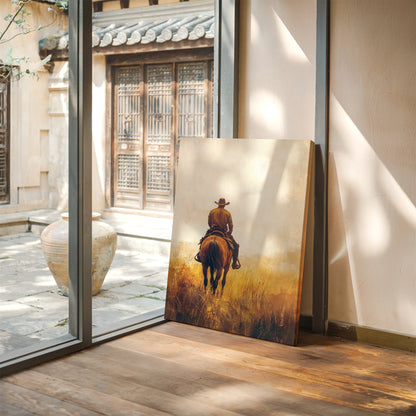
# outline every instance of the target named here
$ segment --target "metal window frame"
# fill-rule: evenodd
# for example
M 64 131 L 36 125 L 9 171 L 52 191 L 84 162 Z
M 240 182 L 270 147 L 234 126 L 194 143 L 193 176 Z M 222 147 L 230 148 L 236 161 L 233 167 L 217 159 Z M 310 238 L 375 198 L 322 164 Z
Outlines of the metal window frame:
M 69 40 L 70 44 L 69 75 L 69 176 L 68 180 L 69 192 L 69 293 L 69 326 L 70 334 L 50 341 L 41 342 L 35 346 L 6 355 L 0 365 L 0 377 L 79 350 L 92 344 L 91 327 L 91 279 L 87 277 L 91 275 L 91 125 L 91 95 L 92 91 L 91 42 L 92 16 L 91 11 L 92 1 L 71 0 L 69 4 Z
M 91 174 L 92 152 L 92 125 L 91 121 L 92 99 L 92 1 L 70 0 L 69 7 L 69 105 L 68 180 L 69 246 L 69 334 L 22 349 L 1 356 L 0 369 L 0 378 L 42 363 L 80 350 L 89 346 L 103 342 L 146 328 L 156 325 L 164 321 L 163 311 L 158 310 L 140 317 L 140 321 L 133 319 L 105 328 L 94 337 L 92 333 L 92 291 L 91 282 L 92 186 Z
M 313 279 L 313 307 L 312 328 L 314 332 L 326 334 L 328 325 L 328 134 L 329 112 L 329 53 L 330 17 L 330 0 L 317 0 L 316 39 L 316 86 L 315 117 L 315 183 L 314 206 L 315 210 L 314 227 Z
M 239 53 L 239 24 L 240 0 L 215 0 L 215 13 L 216 35 L 214 41 L 214 69 L 213 136 L 217 138 L 237 138 L 238 134 L 238 80 L 239 61 L 238 57 Z
M 69 14 L 69 171 L 68 186 L 69 200 L 68 204 L 69 218 L 69 324 L 70 334 L 77 338 L 83 346 L 92 344 L 92 299 L 91 276 L 91 250 L 92 240 L 91 236 L 92 190 L 92 171 L 91 167 L 92 155 L 92 123 L 91 119 L 92 103 L 92 1 L 77 0 L 70 3 Z
M 92 99 L 92 2 L 80 0 L 71 0 L 69 7 L 69 185 L 69 318 L 70 335 L 48 342 L 42 342 L 37 350 L 7 361 L 1 368 L 1 375 L 8 374 L 73 352 L 99 342 L 103 342 L 134 331 L 158 324 L 164 320 L 160 311 L 141 322 L 133 320 L 123 327 L 118 327 L 93 338 L 92 333 L 91 261 L 91 199 L 92 189 L 91 176 L 92 142 L 91 119 Z M 214 129 L 220 137 L 237 137 L 238 37 L 238 24 L 239 2 L 235 0 L 216 0 L 215 7 L 217 27 L 217 33 L 214 49 L 214 100 L 219 106 L 214 105 Z M 220 39 L 223 33 L 229 34 L 225 43 Z M 230 47 L 234 52 L 229 55 Z

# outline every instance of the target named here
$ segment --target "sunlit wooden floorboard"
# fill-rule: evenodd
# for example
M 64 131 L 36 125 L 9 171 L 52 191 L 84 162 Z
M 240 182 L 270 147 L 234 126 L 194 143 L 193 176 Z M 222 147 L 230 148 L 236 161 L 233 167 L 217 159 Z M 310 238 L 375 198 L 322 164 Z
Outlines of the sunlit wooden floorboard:
M 14 415 L 72 415 L 176 415 L 180 416 L 235 415 L 341 415 L 345 416 L 378 415 L 416 415 L 415 366 L 415 354 L 362 344 L 334 338 L 302 333 L 299 346 L 292 347 L 175 323 L 169 322 L 18 373 L 0 380 L 0 415 Z

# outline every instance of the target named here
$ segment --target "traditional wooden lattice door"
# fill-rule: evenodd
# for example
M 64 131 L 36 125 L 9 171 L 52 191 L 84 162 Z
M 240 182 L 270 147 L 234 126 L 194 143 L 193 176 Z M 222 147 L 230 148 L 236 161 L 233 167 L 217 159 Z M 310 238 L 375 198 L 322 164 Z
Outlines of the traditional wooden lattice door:
M 8 84 L 0 84 L 0 203 L 8 203 L 10 198 L 9 193 L 9 147 L 8 114 Z
M 173 64 L 165 65 L 151 65 L 147 67 L 147 74 L 146 139 L 145 144 L 146 164 L 145 168 L 146 176 L 146 184 L 145 207 L 153 209 L 170 209 L 173 202 L 173 158 L 174 146 L 173 123 Z
M 208 115 L 211 111 L 208 112 L 208 89 L 209 84 L 207 83 L 208 75 L 208 64 L 204 62 L 192 63 L 178 64 L 178 139 L 185 137 L 189 137 L 202 138 L 207 137 L 207 131 Z
M 142 208 L 143 180 L 142 175 L 143 153 L 143 83 L 141 67 L 117 68 L 115 74 L 115 125 L 113 147 L 113 204 L 116 206 L 121 206 Z
M 142 209 L 171 210 L 174 198 L 174 173 L 177 148 L 181 137 L 206 137 L 211 134 L 212 80 L 212 61 L 204 62 L 155 64 L 115 68 L 114 85 L 115 100 L 114 113 L 113 166 L 112 170 L 113 180 L 113 194 L 112 198 L 114 206 Z

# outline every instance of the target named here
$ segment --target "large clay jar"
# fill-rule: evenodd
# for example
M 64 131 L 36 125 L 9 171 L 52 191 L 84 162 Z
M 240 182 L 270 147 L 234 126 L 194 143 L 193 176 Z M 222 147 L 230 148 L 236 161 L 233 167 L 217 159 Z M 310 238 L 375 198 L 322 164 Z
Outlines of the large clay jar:
M 45 228 L 41 235 L 41 246 L 48 266 L 62 294 L 68 297 L 68 213 L 63 213 L 61 219 L 51 224 Z M 93 213 L 92 218 L 92 295 L 96 295 L 100 290 L 113 259 L 117 245 L 117 235 L 113 227 L 99 220 L 102 214 L 97 213 Z

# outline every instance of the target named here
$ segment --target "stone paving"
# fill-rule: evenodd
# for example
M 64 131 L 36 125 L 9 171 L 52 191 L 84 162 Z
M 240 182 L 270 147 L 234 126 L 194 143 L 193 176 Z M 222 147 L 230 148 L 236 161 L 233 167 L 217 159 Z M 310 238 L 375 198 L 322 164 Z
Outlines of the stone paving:
M 40 235 L 28 232 L 12 235 L 0 236 L 0 354 L 19 348 L 28 346 L 42 340 L 52 339 L 68 333 L 68 298 L 59 294 L 58 289 L 44 259 L 40 242 Z M 115 324 L 125 319 L 136 317 L 141 314 L 164 307 L 169 259 L 167 255 L 145 254 L 136 250 L 122 249 L 117 250 L 111 267 L 106 277 L 100 293 L 93 297 L 93 333 L 98 332 L 101 327 Z

